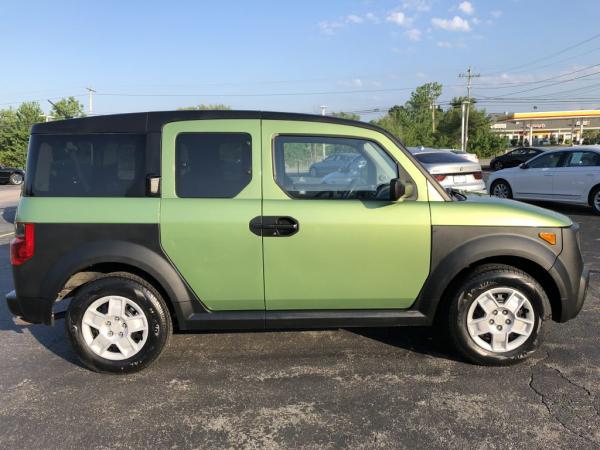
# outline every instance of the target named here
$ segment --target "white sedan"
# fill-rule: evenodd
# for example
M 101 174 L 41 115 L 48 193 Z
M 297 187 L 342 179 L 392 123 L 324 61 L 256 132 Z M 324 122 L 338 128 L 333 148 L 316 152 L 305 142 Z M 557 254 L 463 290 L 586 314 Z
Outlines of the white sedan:
M 548 151 L 533 158 L 517 167 L 501 170 L 493 173 L 488 180 L 488 189 L 491 195 L 498 197 L 528 200 L 536 200 L 588 205 L 592 207 L 596 213 L 600 214 L 600 149 L 596 147 L 574 147 L 572 148 Z

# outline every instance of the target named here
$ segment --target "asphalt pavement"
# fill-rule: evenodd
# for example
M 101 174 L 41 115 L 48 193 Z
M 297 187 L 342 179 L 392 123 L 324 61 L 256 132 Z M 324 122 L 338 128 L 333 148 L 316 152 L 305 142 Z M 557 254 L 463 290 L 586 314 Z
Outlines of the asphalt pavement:
M 504 368 L 486 368 L 465 363 L 425 328 L 332 330 L 322 331 L 176 334 L 161 358 L 147 370 L 127 377 L 95 374 L 80 366 L 67 342 L 61 320 L 53 327 L 15 323 L 2 301 L 0 307 L 0 448 L 223 448 L 499 448 L 516 447 L 543 448 L 600 448 L 600 218 L 586 209 L 546 205 L 566 213 L 581 224 L 585 260 L 595 272 L 585 306 L 579 317 L 565 324 L 547 323 L 545 343 L 535 357 L 521 364 Z M 0 293 L 13 289 L 7 252 L 9 235 L 0 237 Z M 2 204 L 0 231 L 14 215 L 14 200 Z M 0 202 L 16 194 L 7 187 L 0 187 Z

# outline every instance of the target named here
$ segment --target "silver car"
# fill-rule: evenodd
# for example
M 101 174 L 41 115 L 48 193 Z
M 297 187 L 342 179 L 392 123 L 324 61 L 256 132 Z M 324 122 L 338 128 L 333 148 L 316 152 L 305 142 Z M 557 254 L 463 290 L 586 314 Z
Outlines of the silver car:
M 465 192 L 486 194 L 486 187 L 483 178 L 480 164 L 469 161 L 463 157 L 447 151 L 432 149 L 411 149 L 410 150 L 413 155 L 438 182 L 445 188 L 449 188 Z

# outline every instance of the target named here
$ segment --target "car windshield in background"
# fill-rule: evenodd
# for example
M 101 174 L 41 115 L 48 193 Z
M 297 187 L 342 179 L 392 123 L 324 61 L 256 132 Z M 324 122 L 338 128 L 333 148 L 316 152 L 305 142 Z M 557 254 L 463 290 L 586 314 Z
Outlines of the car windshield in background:
M 429 153 L 416 153 L 412 155 L 420 162 L 426 164 L 458 163 L 465 163 L 466 161 L 464 157 L 448 152 L 433 152 Z

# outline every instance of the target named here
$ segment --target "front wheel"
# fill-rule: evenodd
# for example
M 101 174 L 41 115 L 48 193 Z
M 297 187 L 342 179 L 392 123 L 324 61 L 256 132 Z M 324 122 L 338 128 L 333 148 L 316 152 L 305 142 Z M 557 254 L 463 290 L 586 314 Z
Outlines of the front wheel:
M 499 161 L 496 161 L 493 165 L 493 169 L 496 171 L 501 170 L 504 168 L 503 163 Z
M 486 265 L 476 271 L 458 287 L 449 307 L 448 316 L 450 336 L 458 351 L 471 362 L 484 365 L 509 365 L 520 361 L 530 356 L 539 347 L 544 317 L 544 304 L 549 304 L 545 292 L 539 283 L 525 272 L 507 265 Z
M 143 279 L 129 274 L 113 274 L 93 281 L 78 289 L 71 302 L 65 320 L 66 329 L 74 349 L 83 364 L 94 371 L 116 373 L 129 373 L 141 370 L 157 359 L 168 342 L 172 331 L 172 325 L 168 310 L 159 293 Z
M 19 185 L 23 183 L 23 179 L 24 179 L 23 175 L 19 173 L 14 173 L 10 175 L 9 179 L 9 183 L 12 185 Z
M 600 186 L 598 187 L 597 187 L 591 192 L 590 197 L 590 205 L 596 214 L 600 214 Z
M 502 180 L 497 180 L 492 183 L 490 190 L 490 194 L 496 197 L 500 198 L 504 198 L 511 199 L 512 197 L 512 191 L 510 185 L 506 181 Z

